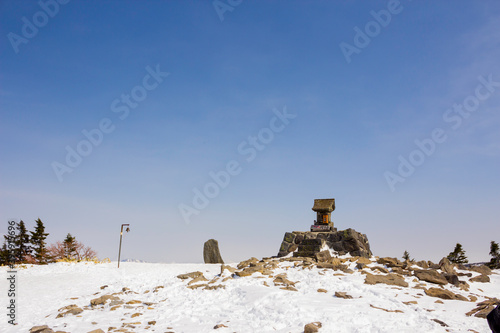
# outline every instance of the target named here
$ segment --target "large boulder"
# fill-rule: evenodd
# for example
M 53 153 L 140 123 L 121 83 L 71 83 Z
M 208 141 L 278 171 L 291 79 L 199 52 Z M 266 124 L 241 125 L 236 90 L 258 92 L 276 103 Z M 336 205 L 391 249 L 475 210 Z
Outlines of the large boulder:
M 453 264 L 445 257 L 441 259 L 441 260 L 439 263 L 440 269 L 444 272 L 448 274 L 453 274 L 457 273 L 455 272 Z
M 224 262 L 222 258 L 219 250 L 218 241 L 214 239 L 211 239 L 204 243 L 204 247 L 203 252 L 204 262 L 208 264 L 224 264 Z
M 448 281 L 445 277 L 438 273 L 437 271 L 429 269 L 430 270 L 416 270 L 414 271 L 414 275 L 420 280 L 422 280 L 428 282 L 443 285 L 447 285 Z
M 486 283 L 490 282 L 490 280 L 489 276 L 482 274 L 481 275 L 474 277 L 468 280 L 472 282 L 477 282 Z
M 470 270 L 477 272 L 484 275 L 490 275 L 492 272 L 490 268 L 484 265 L 477 265 L 479 266 L 474 266 L 470 267 Z

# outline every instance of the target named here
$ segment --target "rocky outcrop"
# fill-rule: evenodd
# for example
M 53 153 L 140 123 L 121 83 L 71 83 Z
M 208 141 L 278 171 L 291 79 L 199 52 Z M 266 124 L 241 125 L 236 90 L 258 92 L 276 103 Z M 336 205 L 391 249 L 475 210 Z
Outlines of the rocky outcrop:
M 370 247 L 367 236 L 358 232 L 353 229 L 348 229 L 342 231 L 320 232 L 303 232 L 297 231 L 284 233 L 285 235 L 278 254 L 278 257 L 286 256 L 290 253 L 294 252 L 293 257 L 308 257 L 315 258 L 316 254 L 327 248 L 331 249 L 341 255 L 349 253 L 353 256 L 366 257 L 371 257 L 372 253 Z
M 211 239 L 204 243 L 204 247 L 203 252 L 204 262 L 208 264 L 224 264 L 224 262 L 222 258 L 219 250 L 218 241 L 214 239 Z

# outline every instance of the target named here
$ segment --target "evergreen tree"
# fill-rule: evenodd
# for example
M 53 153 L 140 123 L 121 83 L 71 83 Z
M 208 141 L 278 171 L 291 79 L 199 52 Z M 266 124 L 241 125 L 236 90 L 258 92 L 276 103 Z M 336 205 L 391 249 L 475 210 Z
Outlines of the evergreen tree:
M 0 250 L 0 266 L 7 265 L 9 264 L 9 251 L 7 247 L 7 243 L 5 240 Z
M 35 254 L 35 258 L 38 263 L 45 263 L 47 260 L 47 253 L 46 244 L 45 240 L 49 234 L 45 232 L 45 227 L 42 222 L 39 218 L 35 221 L 36 225 L 34 232 L 29 232 L 31 233 L 31 237 L 30 241 L 33 246 L 33 249 Z
M 413 259 L 410 259 L 410 255 L 408 251 L 405 250 L 403 255 L 402 258 L 405 262 L 406 260 L 410 261 L 413 261 Z
M 495 269 L 500 268 L 500 253 L 499 244 L 493 241 L 491 241 L 490 250 L 489 254 L 492 257 L 488 266 L 493 269 Z
M 463 249 L 461 244 L 457 243 L 453 252 L 449 252 L 451 253 L 446 258 L 452 263 L 460 264 L 467 263 L 468 263 L 468 260 Z
M 77 243 L 75 237 L 74 237 L 69 233 L 68 232 L 67 236 L 63 242 L 65 255 L 65 258 L 70 259 L 74 258 L 74 257 L 76 254 L 76 249 Z
M 16 225 L 17 233 L 14 239 L 14 247 L 15 245 L 14 254 L 15 260 L 19 262 L 24 262 L 30 254 L 32 250 L 29 244 L 30 242 L 30 238 L 28 234 L 27 230 L 23 221 L 22 220 Z

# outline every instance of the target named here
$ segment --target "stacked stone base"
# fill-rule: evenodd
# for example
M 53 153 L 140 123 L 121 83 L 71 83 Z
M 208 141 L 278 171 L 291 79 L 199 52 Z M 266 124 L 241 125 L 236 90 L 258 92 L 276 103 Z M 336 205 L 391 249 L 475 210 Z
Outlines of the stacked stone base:
M 353 256 L 370 257 L 372 256 L 369 243 L 366 235 L 358 232 L 353 229 L 339 231 L 335 230 L 330 232 L 306 232 L 294 231 L 285 233 L 285 235 L 277 257 L 283 257 L 293 252 L 293 257 L 310 257 L 315 258 L 315 255 L 321 251 L 325 246 L 341 255 L 349 253 Z

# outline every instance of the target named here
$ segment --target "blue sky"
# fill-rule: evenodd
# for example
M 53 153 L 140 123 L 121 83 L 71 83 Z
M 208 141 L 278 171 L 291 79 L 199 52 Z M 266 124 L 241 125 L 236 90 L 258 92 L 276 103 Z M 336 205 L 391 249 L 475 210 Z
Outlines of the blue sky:
M 1 51 L 0 60 L 0 218 L 5 224 L 0 233 L 6 233 L 8 219 L 23 219 L 31 229 L 39 216 L 50 234 L 49 242 L 60 240 L 69 232 L 98 251 L 99 256 L 116 260 L 120 225 L 130 222 L 132 231 L 125 236 L 122 255 L 127 258 L 166 262 L 202 262 L 203 241 L 216 238 L 226 262 L 276 254 L 285 231 L 308 230 L 316 215 L 311 210 L 314 198 L 336 198 L 337 209 L 331 217 L 339 229 L 353 228 L 368 235 L 374 255 L 400 257 L 405 249 L 416 259 L 440 260 L 460 241 L 472 261 L 488 260 L 489 241 L 500 241 L 499 203 L 500 129 L 500 2 L 443 1 L 439 2 L 395 1 L 109 1 L 45 0 L 0 2 Z M 224 186 L 215 184 L 210 175 L 225 170 L 230 162 L 238 169 Z M 203 193 L 206 187 L 213 189 L 204 208 L 193 204 L 196 189 Z M 66 160 L 68 149 L 85 154 L 72 168 Z M 410 164 L 411 172 L 399 173 L 401 157 Z M 347 56 L 341 46 L 348 44 L 358 51 Z M 430 143 L 435 129 L 441 130 L 440 142 Z M 179 207 L 190 207 L 192 213 L 185 219 Z M 429 143 L 427 155 L 414 141 Z M 81 131 L 95 133 L 93 145 Z M 460 114 L 454 106 L 465 104 L 468 109 Z M 278 118 L 286 112 L 288 119 Z

